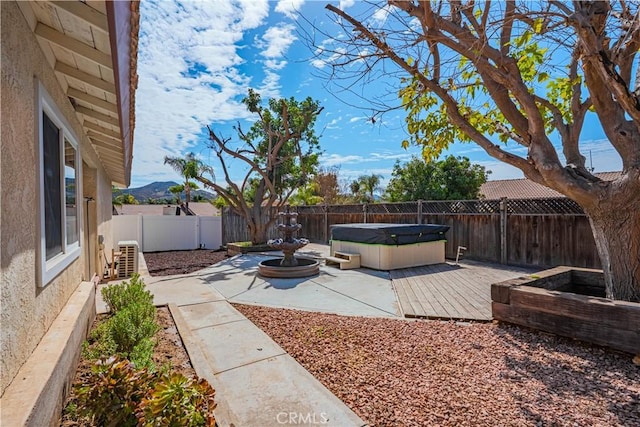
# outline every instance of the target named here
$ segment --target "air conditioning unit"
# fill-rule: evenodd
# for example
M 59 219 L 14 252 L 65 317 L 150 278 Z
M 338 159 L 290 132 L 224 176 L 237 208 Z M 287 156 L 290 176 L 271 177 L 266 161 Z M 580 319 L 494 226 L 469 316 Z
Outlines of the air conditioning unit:
M 138 245 L 137 241 L 120 241 L 118 244 L 120 255 L 117 268 L 118 268 L 118 278 L 123 279 L 131 277 L 133 274 L 138 272 Z

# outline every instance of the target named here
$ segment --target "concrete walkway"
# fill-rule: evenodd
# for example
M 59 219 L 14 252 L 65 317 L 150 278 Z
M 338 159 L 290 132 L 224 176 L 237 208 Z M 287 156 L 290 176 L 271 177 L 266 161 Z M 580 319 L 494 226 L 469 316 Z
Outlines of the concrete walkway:
M 387 273 L 373 272 L 363 281 L 362 272 L 344 271 L 322 266 L 320 275 L 307 279 L 264 279 L 256 277 L 257 263 L 266 257 L 260 255 L 245 255 L 234 257 L 212 267 L 187 275 L 160 277 L 143 277 L 148 288 L 154 295 L 155 305 L 168 304 L 193 365 L 198 375 L 208 380 L 216 390 L 216 418 L 219 426 L 274 426 L 289 425 L 366 426 L 358 416 L 290 356 L 268 336 L 233 307 L 228 301 L 337 313 L 349 315 L 399 317 L 395 295 Z M 106 308 L 98 291 L 96 302 L 98 312 L 105 312 Z M 319 256 L 323 255 L 310 247 L 307 256 Z

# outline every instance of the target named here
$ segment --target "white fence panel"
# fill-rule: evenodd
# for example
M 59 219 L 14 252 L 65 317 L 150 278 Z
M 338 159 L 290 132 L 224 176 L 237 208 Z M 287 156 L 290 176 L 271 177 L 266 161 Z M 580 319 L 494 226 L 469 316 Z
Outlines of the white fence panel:
M 189 250 L 198 248 L 197 216 L 143 216 L 143 252 L 149 252 L 175 250 Z
M 175 216 L 171 215 L 163 216 L 121 215 L 123 216 L 113 216 L 113 240 L 116 245 L 118 241 L 136 240 L 142 252 L 149 252 L 179 250 L 191 250 L 200 248 L 217 249 L 222 245 L 221 217 L 197 216 Z
M 143 250 L 141 244 L 142 230 L 141 226 L 142 222 L 142 217 L 137 215 L 121 215 L 115 216 L 112 217 L 112 232 L 114 247 L 120 241 L 129 241 L 134 240 L 138 242 L 140 250 Z
M 209 217 L 205 216 L 199 216 L 200 225 L 199 234 L 201 247 L 209 249 L 219 249 L 222 245 L 222 220 L 221 216 L 213 216 Z

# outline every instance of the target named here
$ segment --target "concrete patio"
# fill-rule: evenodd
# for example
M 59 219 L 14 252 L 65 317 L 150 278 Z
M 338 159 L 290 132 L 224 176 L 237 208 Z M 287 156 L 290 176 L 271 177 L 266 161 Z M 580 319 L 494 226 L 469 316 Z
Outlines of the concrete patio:
M 478 282 L 475 292 L 489 292 L 490 282 L 497 277 L 516 277 L 523 274 L 523 269 L 496 268 L 488 267 L 481 270 L 473 263 L 452 267 L 452 263 L 445 264 L 437 271 L 405 269 L 402 273 L 366 269 L 342 270 L 322 265 L 318 275 L 297 279 L 263 278 L 257 275 L 257 265 L 262 259 L 278 256 L 277 252 L 234 256 L 214 265 L 190 274 L 160 277 L 144 277 L 147 287 L 154 295 L 156 305 L 168 304 L 197 374 L 207 379 L 217 391 L 219 405 L 216 414 L 219 425 L 252 426 L 276 426 L 295 417 L 298 425 L 322 424 L 340 426 L 363 426 L 364 422 L 263 332 L 236 310 L 230 303 L 250 304 L 352 316 L 402 318 L 405 314 L 415 318 L 416 292 L 409 302 L 407 295 L 410 290 L 426 286 L 455 287 L 456 281 L 464 284 L 459 292 L 421 293 L 425 308 L 427 298 L 464 299 L 468 281 Z M 329 254 L 329 246 L 310 244 L 298 255 L 321 259 Z M 472 307 L 477 315 L 486 316 L 490 301 L 486 307 Z M 96 304 L 98 313 L 106 310 L 98 291 Z M 429 282 L 428 276 L 432 276 L 431 284 L 426 285 L 415 278 Z M 440 313 L 435 317 L 446 318 L 450 315 Z M 405 313 L 401 305 L 414 311 Z M 450 305 L 461 306 L 458 302 L 450 301 Z M 145 271 L 143 259 L 140 268 Z M 426 311 L 421 317 L 430 317 Z

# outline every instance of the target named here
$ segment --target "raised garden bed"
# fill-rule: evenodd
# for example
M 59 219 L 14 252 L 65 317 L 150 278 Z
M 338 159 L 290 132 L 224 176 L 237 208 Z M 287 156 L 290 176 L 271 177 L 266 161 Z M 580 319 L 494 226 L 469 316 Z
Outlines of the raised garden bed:
M 274 249 L 266 244 L 253 245 L 251 242 L 234 242 L 230 243 L 227 243 L 227 255 L 232 256 L 240 254 L 244 254 L 252 252 L 274 251 Z
M 562 266 L 544 271 L 528 277 L 522 277 L 494 284 L 491 288 L 493 319 L 520 325 L 608 347 L 633 354 L 640 354 L 640 304 L 622 301 L 605 299 L 603 271 Z

